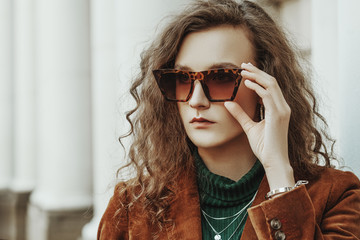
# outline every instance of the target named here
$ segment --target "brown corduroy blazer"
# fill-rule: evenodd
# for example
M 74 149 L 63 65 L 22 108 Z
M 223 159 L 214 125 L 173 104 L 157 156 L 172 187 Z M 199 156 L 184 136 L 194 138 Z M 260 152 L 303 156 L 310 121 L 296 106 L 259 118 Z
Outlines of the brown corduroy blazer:
M 332 169 L 326 169 L 317 179 L 270 200 L 265 200 L 265 194 L 270 190 L 265 176 L 262 181 L 252 207 L 248 209 L 248 216 L 241 240 L 299 239 L 304 240 L 339 239 L 360 239 L 360 181 L 353 173 Z M 114 195 L 110 201 L 100 223 L 97 236 L 98 240 L 121 240 L 126 239 L 137 240 L 154 239 L 155 228 L 149 222 L 145 214 L 140 213 L 141 206 L 134 205 L 130 210 L 122 208 L 121 202 L 126 203 L 130 195 L 125 193 L 120 196 L 119 189 L 123 186 L 120 182 L 115 189 Z M 179 190 L 172 201 L 168 214 L 173 223 L 166 223 L 162 230 L 158 234 L 158 239 L 181 240 L 202 240 L 200 206 L 195 174 L 183 179 L 179 184 Z

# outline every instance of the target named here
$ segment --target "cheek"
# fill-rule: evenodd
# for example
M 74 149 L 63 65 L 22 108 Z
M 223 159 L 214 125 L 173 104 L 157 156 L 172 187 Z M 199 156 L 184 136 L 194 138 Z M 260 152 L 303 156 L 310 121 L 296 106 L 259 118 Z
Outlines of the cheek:
M 186 105 L 183 105 L 185 104 L 180 102 L 176 104 L 178 105 L 177 106 L 180 117 L 182 122 L 184 122 L 186 115 L 187 110 L 186 109 Z

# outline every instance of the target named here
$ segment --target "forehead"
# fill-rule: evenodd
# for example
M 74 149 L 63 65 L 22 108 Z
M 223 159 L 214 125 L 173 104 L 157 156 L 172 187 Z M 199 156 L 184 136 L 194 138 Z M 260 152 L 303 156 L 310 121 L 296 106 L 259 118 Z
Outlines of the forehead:
M 248 32 L 243 27 L 237 26 L 237 27 L 225 25 L 222 25 L 201 31 L 188 34 L 184 39 L 181 45 L 175 61 L 175 67 L 180 68 L 186 68 L 187 70 L 200 71 L 215 68 L 226 68 L 229 66 L 236 66 L 240 68 L 241 63 L 246 62 L 253 62 L 254 58 L 254 53 L 253 46 L 248 36 Z

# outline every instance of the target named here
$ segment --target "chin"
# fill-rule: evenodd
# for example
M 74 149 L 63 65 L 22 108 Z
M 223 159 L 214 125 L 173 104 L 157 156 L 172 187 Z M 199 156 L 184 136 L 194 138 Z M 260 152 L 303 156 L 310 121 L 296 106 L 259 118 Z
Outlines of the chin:
M 194 145 L 198 148 L 217 148 L 222 147 L 236 139 L 239 136 L 237 135 L 235 136 L 230 136 L 232 137 L 227 136 L 226 138 L 222 138 L 221 136 L 201 136 L 203 137 L 198 136 L 194 136 L 190 137 L 190 139 Z

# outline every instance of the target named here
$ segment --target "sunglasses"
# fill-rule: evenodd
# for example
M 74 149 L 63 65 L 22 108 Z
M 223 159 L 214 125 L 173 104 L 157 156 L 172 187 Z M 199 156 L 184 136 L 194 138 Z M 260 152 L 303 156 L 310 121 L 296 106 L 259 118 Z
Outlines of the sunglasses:
M 198 72 L 194 72 L 182 70 L 170 69 L 161 69 L 157 70 L 153 70 L 153 74 L 162 93 L 166 100 L 178 102 L 187 102 L 192 96 L 195 81 L 199 80 L 206 96 L 211 102 L 221 102 L 234 100 L 241 81 L 241 73 L 242 69 L 216 69 Z

